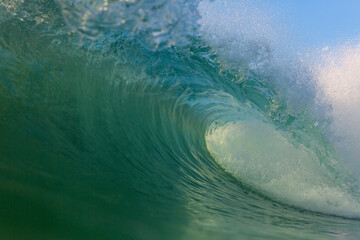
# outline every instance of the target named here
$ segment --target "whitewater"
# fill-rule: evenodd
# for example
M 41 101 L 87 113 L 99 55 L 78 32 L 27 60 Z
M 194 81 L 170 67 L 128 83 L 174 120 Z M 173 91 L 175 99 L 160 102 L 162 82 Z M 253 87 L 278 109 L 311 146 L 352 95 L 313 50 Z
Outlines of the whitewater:
M 299 48 L 288 36 L 286 28 L 274 20 L 274 14 L 252 1 L 201 1 L 41 0 L 1 0 L 0 5 L 0 204 L 0 236 L 4 239 L 290 239 L 360 239 L 360 165 L 359 156 L 360 126 L 358 119 L 360 112 L 360 45 L 356 38 L 337 46 L 317 47 L 310 51 Z

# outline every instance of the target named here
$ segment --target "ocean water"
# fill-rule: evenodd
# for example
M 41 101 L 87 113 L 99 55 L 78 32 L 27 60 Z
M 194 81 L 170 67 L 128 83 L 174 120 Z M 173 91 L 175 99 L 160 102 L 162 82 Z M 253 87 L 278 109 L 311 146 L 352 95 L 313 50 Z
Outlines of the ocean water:
M 119 0 L 0 0 L 0 239 L 350 239 L 360 239 L 360 167 L 358 143 L 360 139 L 360 87 L 358 80 L 360 65 L 360 48 L 358 43 L 349 43 L 332 50 L 314 50 L 313 54 L 299 53 L 293 48 L 282 27 L 272 22 L 272 14 L 257 7 L 252 1 Z

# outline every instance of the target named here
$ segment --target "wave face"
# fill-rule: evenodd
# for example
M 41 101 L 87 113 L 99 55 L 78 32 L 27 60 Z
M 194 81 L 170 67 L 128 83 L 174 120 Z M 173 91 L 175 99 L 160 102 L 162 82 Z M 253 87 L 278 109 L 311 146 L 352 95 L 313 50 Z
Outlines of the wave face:
M 359 91 L 357 81 L 359 61 L 358 47 L 346 46 L 347 51 L 329 53 L 316 63 L 293 56 L 284 46 L 281 34 L 271 22 L 271 15 L 247 1 L 230 2 L 168 1 L 73 0 L 5 1 L 0 2 L 0 185 L 0 236 L 5 239 L 241 239 L 357 239 L 360 235 L 360 200 L 358 155 L 356 145 L 359 138 L 357 120 Z

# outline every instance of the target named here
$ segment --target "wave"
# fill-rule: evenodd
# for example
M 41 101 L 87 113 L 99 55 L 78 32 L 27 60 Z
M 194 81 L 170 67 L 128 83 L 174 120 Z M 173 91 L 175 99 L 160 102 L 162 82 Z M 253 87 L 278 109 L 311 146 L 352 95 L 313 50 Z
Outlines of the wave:
M 264 12 L 246 1 L 228 3 L 188 1 L 70 1 L 18 1 L 0 3 L 0 55 L 2 59 L 0 66 L 0 153 L 3 178 L 1 185 L 7 194 L 6 201 L 20 199 L 12 213 L 20 214 L 27 200 L 37 206 L 46 206 L 64 227 L 71 219 L 74 232 L 83 230 L 95 222 L 99 225 L 89 232 L 89 236 L 100 236 L 108 228 L 127 237 L 145 238 L 132 226 L 137 226 L 151 235 L 167 232 L 167 238 L 178 236 L 178 225 L 189 230 L 188 221 L 202 227 L 216 226 L 225 230 L 229 220 L 244 215 L 259 226 L 265 226 L 260 217 L 267 212 L 274 218 L 304 219 L 292 211 L 299 209 L 351 218 L 360 218 L 360 194 L 356 166 L 349 170 L 347 153 L 352 153 L 349 162 L 356 163 L 356 132 L 357 96 L 358 49 L 351 48 L 347 52 L 333 55 L 331 59 L 339 59 L 340 64 L 329 61 L 322 65 L 286 53 L 291 51 L 284 47 L 283 40 Z M 34 214 L 39 216 L 35 230 L 42 229 L 43 223 L 53 219 L 40 208 L 28 209 L 23 222 L 32 222 Z M 208 222 L 200 219 L 210 219 L 205 213 L 224 216 Z M 194 236 L 194 230 L 181 231 L 182 236 Z M 15 221 L 9 225 L 9 229 L 20 227 L 21 223 Z M 87 211 L 103 220 L 90 220 Z M 170 222 L 162 221 L 165 210 Z M 123 223 L 126 228 L 117 228 L 115 222 Z M 269 234 L 279 236 L 275 227 Z M 155 230 L 149 230 L 146 226 L 153 226 Z M 340 85 L 338 78 L 345 79 Z

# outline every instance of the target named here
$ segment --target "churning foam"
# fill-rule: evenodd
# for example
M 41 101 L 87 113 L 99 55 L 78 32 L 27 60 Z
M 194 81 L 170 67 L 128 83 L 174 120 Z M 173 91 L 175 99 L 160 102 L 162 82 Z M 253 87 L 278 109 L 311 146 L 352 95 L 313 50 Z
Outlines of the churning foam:
M 239 180 L 249 186 L 279 201 L 295 206 L 314 211 L 343 216 L 354 217 L 360 217 L 360 203 L 349 193 L 340 187 L 335 185 L 335 181 L 320 162 L 316 155 L 300 144 L 296 146 L 292 143 L 278 130 L 271 124 L 266 123 L 258 119 L 254 118 L 228 123 L 221 126 L 212 126 L 206 134 L 206 142 L 208 150 L 220 166 Z

